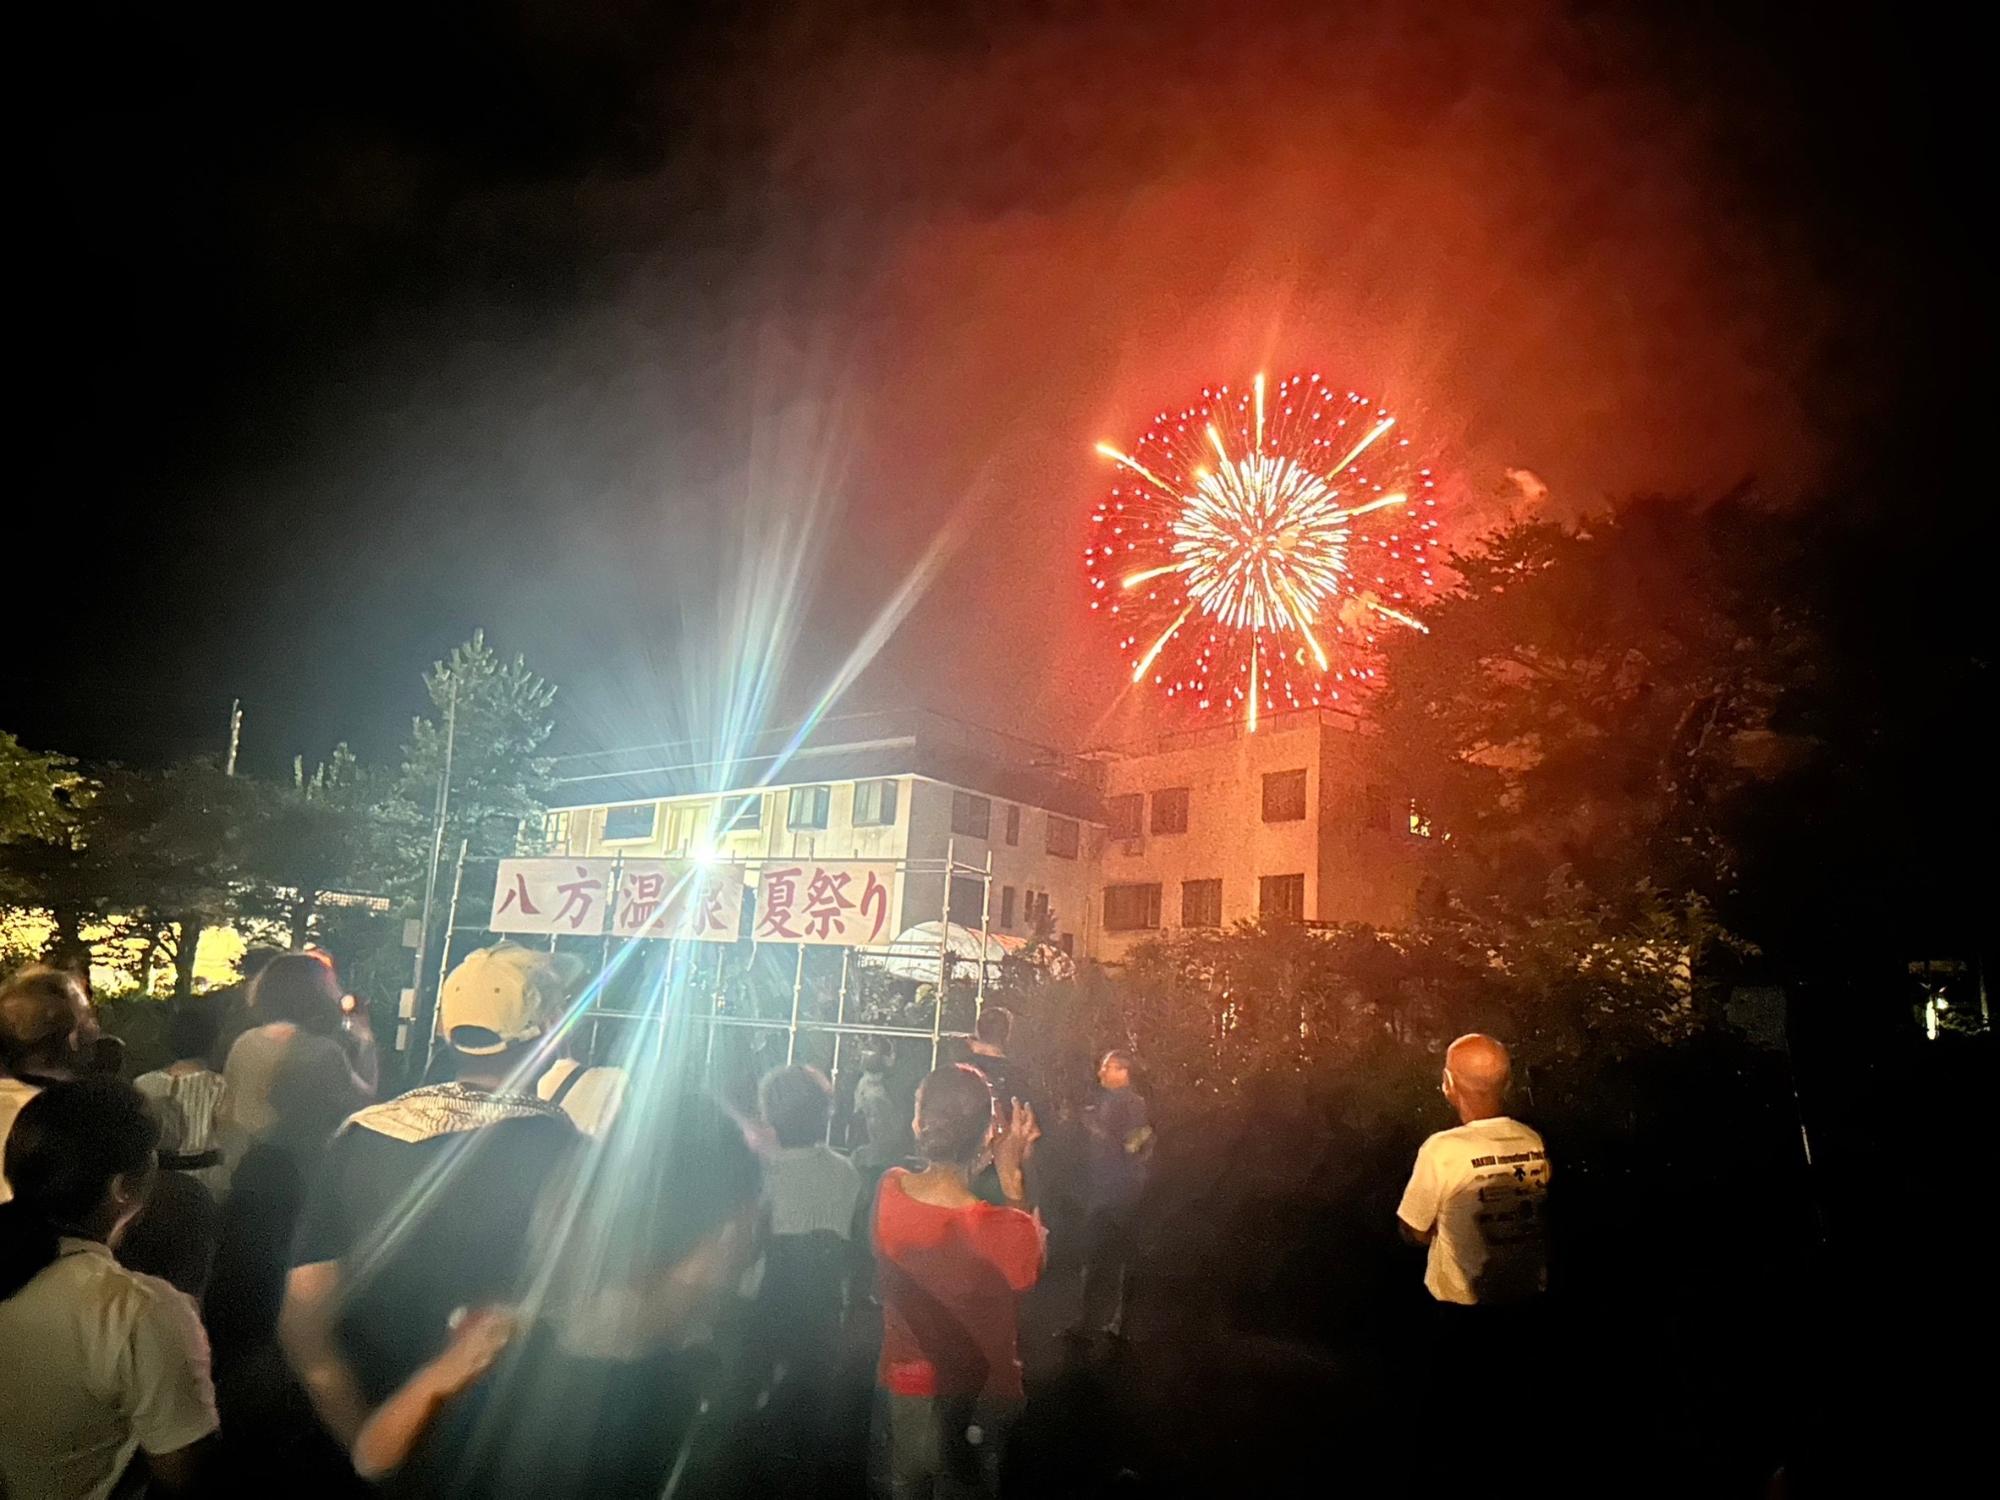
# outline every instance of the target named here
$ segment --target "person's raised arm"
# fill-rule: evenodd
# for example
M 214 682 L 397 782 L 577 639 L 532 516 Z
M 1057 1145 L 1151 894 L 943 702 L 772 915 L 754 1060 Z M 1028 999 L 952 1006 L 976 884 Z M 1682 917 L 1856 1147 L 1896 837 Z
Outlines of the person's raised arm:
M 339 1349 L 334 1327 L 340 1292 L 340 1269 L 338 1261 L 321 1261 L 298 1266 L 289 1273 L 278 1328 L 281 1345 L 323 1425 L 345 1446 L 352 1446 L 368 1415 L 368 1406 L 356 1376 Z
M 465 1315 L 443 1351 L 421 1368 L 364 1421 L 352 1443 L 351 1454 L 356 1473 L 372 1483 L 402 1467 L 446 1405 L 463 1392 L 488 1371 L 515 1332 L 514 1317 L 498 1309 L 481 1309 Z

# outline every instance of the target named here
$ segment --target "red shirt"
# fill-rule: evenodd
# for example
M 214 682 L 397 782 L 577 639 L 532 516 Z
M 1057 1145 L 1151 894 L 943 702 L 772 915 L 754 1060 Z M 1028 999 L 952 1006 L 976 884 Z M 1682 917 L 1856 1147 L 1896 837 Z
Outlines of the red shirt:
M 945 1208 L 919 1202 L 903 1190 L 904 1169 L 891 1169 L 879 1183 L 872 1233 L 884 1314 L 884 1334 L 878 1379 L 889 1393 L 908 1396 L 969 1395 L 1018 1398 L 1024 1395 L 1017 1349 L 1017 1298 L 1039 1278 L 1043 1254 L 1040 1223 L 1022 1210 L 979 1203 L 959 1208 Z

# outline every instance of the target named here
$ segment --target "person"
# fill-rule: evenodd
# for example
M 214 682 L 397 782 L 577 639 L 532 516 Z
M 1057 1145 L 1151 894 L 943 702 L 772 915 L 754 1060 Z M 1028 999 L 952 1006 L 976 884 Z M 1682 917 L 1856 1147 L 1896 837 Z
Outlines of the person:
M 969 1063 L 984 1075 L 992 1089 L 997 1112 L 1003 1120 L 1016 1100 L 1031 1104 L 1035 1102 L 1029 1090 L 1025 1066 L 1006 1052 L 1013 1026 L 1013 1013 L 997 1003 L 983 1006 L 975 1020 L 974 1033 L 969 1045 Z M 994 1169 L 989 1163 L 974 1180 L 974 1191 L 986 1201 L 1000 1205 L 1005 1200 Z
M 264 966 L 250 988 L 250 1014 L 255 1024 L 236 1039 L 225 1062 L 223 1100 L 217 1134 L 231 1178 L 251 1148 L 264 1143 L 286 1153 L 301 1170 L 309 1169 L 322 1145 L 346 1117 L 374 1097 L 374 1076 L 356 1068 L 367 1069 L 373 1048 L 351 1039 L 366 1025 L 361 1012 L 343 1014 L 341 985 L 323 956 L 304 952 L 280 955 Z
M 535 1091 L 540 1098 L 560 1106 L 580 1131 L 593 1138 L 603 1138 L 613 1125 L 624 1100 L 630 1077 L 626 1068 L 606 1063 L 579 1039 L 579 1029 L 572 1027 L 563 1035 L 563 1053 L 538 1078 Z M 565 1008 L 575 1000 L 573 976 L 565 989 Z M 575 964 L 572 955 L 551 955 L 558 964 Z
M 209 1062 L 218 1072 L 224 1067 L 229 1051 L 239 1037 L 257 1023 L 251 1010 L 250 991 L 256 979 L 271 962 L 284 954 L 284 949 L 260 945 L 247 948 L 237 963 L 238 981 L 210 993 L 218 1013 L 218 1032 L 209 1054 Z
M 854 1116 L 860 1125 L 861 1141 L 852 1149 L 852 1161 L 871 1180 L 892 1165 L 907 1159 L 911 1148 L 909 1109 L 897 1103 L 891 1075 L 894 1059 L 893 1052 L 886 1047 L 871 1047 L 863 1053 L 861 1078 L 857 1081 L 854 1097 Z
M 1001 1128 L 986 1079 L 970 1066 L 949 1065 L 930 1072 L 918 1089 L 914 1129 L 922 1170 L 890 1169 L 878 1185 L 872 1232 L 883 1311 L 883 1337 L 877 1378 L 886 1425 L 885 1486 L 896 1500 L 949 1495 L 997 1495 L 1006 1437 L 1024 1399 L 1018 1348 L 1018 1299 L 1040 1277 L 1045 1249 L 1041 1224 L 1029 1207 L 1024 1169 L 1040 1133 L 1031 1106 L 1016 1101 Z M 1009 1202 L 1003 1207 L 984 1203 L 969 1184 L 990 1151 Z
M 120 1266 L 113 1249 L 145 1201 L 154 1174 L 158 1127 L 143 1096 L 128 1083 L 102 1076 L 48 1084 L 21 1109 L 6 1143 L 4 1163 L 16 1195 L 0 1209 L 0 1492 L 26 1500 L 99 1500 L 123 1489 L 129 1467 L 141 1451 L 152 1494 L 195 1494 L 218 1425 L 205 1340 L 192 1300 L 166 1283 Z
M 162 1126 L 161 1169 L 187 1173 L 215 1193 L 224 1185 L 217 1123 L 225 1084 L 223 1073 L 210 1065 L 209 1059 L 221 1030 L 221 1009 L 213 994 L 173 1004 L 169 1009 L 167 1030 L 169 1045 L 176 1060 L 164 1068 L 142 1074 L 133 1082 L 154 1106 Z
M 1129 1052 L 1115 1048 L 1104 1055 L 1098 1067 L 1099 1095 L 1086 1114 L 1088 1140 L 1084 1266 L 1080 1331 L 1122 1335 L 1128 1298 L 1128 1276 L 1132 1253 L 1132 1220 L 1146 1185 L 1154 1142 L 1147 1102 L 1133 1087 L 1134 1060 Z
M 99 1028 L 87 991 L 75 974 L 40 964 L 25 966 L 0 985 L 0 1149 L 21 1109 L 48 1083 L 79 1078 L 100 1069 L 98 1058 Z M 0 1172 L 0 1203 L 5 1203 L 12 1192 L 4 1174 Z
M 827 1233 L 845 1240 L 851 1233 L 862 1188 L 860 1176 L 853 1164 L 824 1143 L 832 1105 L 832 1088 L 823 1074 L 810 1066 L 788 1065 L 771 1070 L 759 1083 L 759 1112 L 776 1145 L 766 1162 L 765 1178 L 771 1235 L 781 1238 Z
M 355 1435 L 353 1465 L 393 1495 L 536 1500 L 554 1496 L 674 1496 L 694 1500 L 740 1490 L 741 1477 L 726 1464 L 714 1395 L 722 1387 L 719 1342 L 737 1286 L 754 1254 L 760 1189 L 759 1163 L 739 1124 L 703 1094 L 639 1099 L 590 1158 L 596 1168 L 550 1181 L 536 1219 L 537 1265 L 547 1268 L 518 1305 L 481 1305 L 462 1319 L 448 1341 L 377 1408 Z
M 368 1413 L 448 1344 L 453 1315 L 513 1289 L 525 1264 L 530 1218 L 544 1183 L 572 1172 L 583 1141 L 561 1108 L 537 1097 L 524 1082 L 540 1058 L 539 1044 L 561 1016 L 565 979 L 548 954 L 503 941 L 468 955 L 446 979 L 439 1000 L 439 1023 L 457 1071 L 456 1082 L 423 1086 L 354 1114 L 330 1143 L 302 1215 L 278 1327 L 282 1344 L 327 1430 L 344 1445 L 352 1443 Z
M 1500 1322 L 1501 1318 L 1473 1318 L 1462 1310 L 1532 1307 L 1547 1285 L 1546 1208 L 1551 1166 L 1540 1134 L 1506 1115 L 1504 1099 L 1512 1068 L 1506 1047 L 1492 1037 L 1474 1033 L 1456 1039 L 1447 1050 L 1440 1089 L 1459 1117 L 1460 1125 L 1431 1135 L 1422 1145 L 1396 1215 L 1404 1239 L 1427 1250 L 1425 1286 L 1447 1320 L 1461 1336 Z

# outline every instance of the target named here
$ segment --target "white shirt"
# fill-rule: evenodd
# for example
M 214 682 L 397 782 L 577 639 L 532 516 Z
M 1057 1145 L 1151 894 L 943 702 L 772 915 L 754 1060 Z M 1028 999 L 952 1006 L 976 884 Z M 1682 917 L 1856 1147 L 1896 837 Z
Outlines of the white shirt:
M 863 1188 L 858 1170 L 846 1158 L 822 1144 L 804 1147 L 776 1149 L 765 1161 L 764 1184 L 773 1235 L 799 1235 L 825 1230 L 845 1238 L 850 1235 Z
M 0 1076 L 0 1161 L 4 1161 L 4 1148 L 15 1119 L 26 1103 L 40 1091 L 38 1087 L 7 1076 Z M 12 1191 L 4 1176 L 4 1171 L 0 1169 L 0 1202 L 11 1201 Z
M 1505 1116 L 1474 1121 L 1430 1136 L 1422 1145 L 1397 1215 L 1416 1232 L 1432 1231 L 1425 1278 L 1426 1289 L 1439 1301 L 1466 1305 L 1519 1301 L 1546 1290 L 1546 1194 L 1551 1170 L 1541 1136 L 1534 1130 Z
M 178 1071 L 171 1068 L 144 1073 L 134 1080 L 135 1086 L 153 1102 L 161 1125 L 161 1152 L 194 1156 L 219 1147 L 218 1116 L 225 1086 L 223 1075 L 205 1067 Z M 218 1194 L 226 1187 L 226 1174 L 219 1165 L 195 1170 L 191 1175 Z
M 56 1260 L 0 1307 L 0 1492 L 24 1500 L 100 1500 L 110 1494 L 137 1450 L 167 1454 L 196 1442 L 218 1427 L 207 1343 L 191 1300 L 160 1279 L 127 1271 L 100 1242 L 64 1237 Z
M 603 1136 L 615 1119 L 621 1106 L 627 1083 L 626 1070 L 617 1067 L 596 1066 L 586 1068 L 560 1101 L 560 1106 L 579 1130 L 595 1138 Z M 560 1086 L 582 1065 L 574 1060 L 565 1058 L 556 1060 L 536 1083 L 536 1094 L 543 1100 L 553 1100 Z

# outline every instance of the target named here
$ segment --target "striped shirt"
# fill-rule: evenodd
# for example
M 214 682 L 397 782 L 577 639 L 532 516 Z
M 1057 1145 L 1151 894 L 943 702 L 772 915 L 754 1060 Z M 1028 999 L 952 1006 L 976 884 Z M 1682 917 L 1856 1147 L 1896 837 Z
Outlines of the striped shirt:
M 164 1155 L 197 1156 L 219 1147 L 217 1118 L 225 1087 L 223 1074 L 204 1067 L 180 1072 L 171 1068 L 142 1074 L 134 1080 L 135 1085 L 154 1105 L 161 1124 L 160 1150 Z M 191 1174 L 217 1192 L 226 1183 L 226 1174 L 219 1165 L 198 1170 Z

